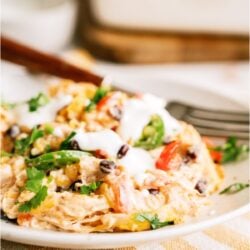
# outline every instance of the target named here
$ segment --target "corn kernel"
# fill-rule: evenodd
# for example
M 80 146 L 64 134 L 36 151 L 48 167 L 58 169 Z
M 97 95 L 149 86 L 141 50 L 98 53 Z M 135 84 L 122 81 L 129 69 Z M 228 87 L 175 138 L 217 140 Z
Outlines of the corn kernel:
M 61 176 L 60 176 L 56 178 L 56 182 L 57 186 L 64 188 L 66 188 L 70 186 L 71 182 L 69 178 L 67 177 L 69 176 L 63 175 Z
M 79 166 L 77 165 L 69 165 L 65 167 L 65 174 L 71 181 L 75 181 L 77 179 Z

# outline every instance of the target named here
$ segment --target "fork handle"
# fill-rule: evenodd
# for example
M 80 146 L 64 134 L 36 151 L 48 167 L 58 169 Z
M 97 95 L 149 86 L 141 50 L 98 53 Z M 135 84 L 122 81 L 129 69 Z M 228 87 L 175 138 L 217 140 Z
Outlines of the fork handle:
M 90 82 L 98 86 L 102 83 L 103 77 L 99 76 L 88 71 L 75 66 L 69 63 L 54 55 L 40 51 L 20 43 L 3 36 L 1 36 L 1 59 L 20 65 L 24 66 L 28 69 L 37 72 L 41 73 L 45 73 L 67 79 L 70 79 L 77 82 Z

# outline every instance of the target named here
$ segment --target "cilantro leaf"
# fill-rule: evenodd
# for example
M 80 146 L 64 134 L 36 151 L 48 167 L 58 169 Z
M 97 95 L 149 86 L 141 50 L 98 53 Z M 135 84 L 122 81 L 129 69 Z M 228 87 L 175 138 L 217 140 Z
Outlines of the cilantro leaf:
M 232 184 L 220 192 L 219 194 L 234 194 L 244 189 L 249 187 L 250 185 L 249 183 L 235 183 L 233 184 Z
M 19 212 L 28 212 L 32 209 L 37 208 L 45 199 L 47 195 L 47 186 L 42 186 L 42 187 L 31 200 L 28 201 L 19 206 Z
M 49 99 L 45 94 L 41 93 L 39 93 L 36 97 L 32 98 L 27 102 L 29 106 L 29 111 L 32 112 L 36 111 L 39 108 L 46 105 L 49 101 Z
M 29 179 L 43 179 L 45 176 L 44 172 L 39 170 L 34 167 L 30 167 L 32 168 L 27 168 L 26 172 L 27 171 L 28 180 Z
M 109 91 L 110 90 L 106 87 L 99 87 L 96 91 L 95 95 L 94 96 L 90 101 L 90 102 L 85 109 L 87 112 L 91 111 L 102 98 L 106 96 Z
M 42 179 L 35 179 L 31 180 L 28 180 L 25 185 L 25 189 L 26 189 L 30 191 L 35 193 L 39 192 L 40 188 L 41 190 L 42 184 Z
M 29 190 L 29 191 L 37 193 L 41 189 L 42 185 L 42 181 L 45 176 L 44 172 L 42 171 L 37 170 L 35 167 L 30 167 L 32 168 L 27 168 L 27 173 L 28 179 L 25 185 L 25 189 Z
M 98 189 L 102 183 L 101 181 L 96 181 L 98 182 L 94 182 L 89 185 L 84 185 L 80 187 L 80 193 L 83 194 L 89 195 L 91 193 Z
M 62 142 L 60 146 L 60 150 L 62 150 L 69 149 L 70 147 L 70 142 L 72 138 L 76 135 L 76 132 L 74 131 L 72 131 L 66 139 Z
M 41 130 L 39 130 L 35 127 L 32 131 L 30 136 L 27 137 L 22 139 L 18 140 L 15 141 L 15 153 L 22 155 L 26 153 L 30 145 L 31 145 L 39 138 L 44 136 L 44 132 Z
M 136 216 L 136 220 L 141 222 L 148 221 L 150 224 L 152 230 L 156 229 L 169 225 L 174 225 L 174 221 L 169 221 L 161 222 L 156 214 L 154 216 L 144 213 L 143 214 L 139 214 Z
M 216 151 L 222 152 L 222 163 L 226 163 L 236 161 L 238 161 L 246 157 L 246 156 L 249 151 L 249 147 L 246 145 L 237 145 L 237 138 L 235 137 L 229 137 L 224 145 L 216 147 L 213 149 Z

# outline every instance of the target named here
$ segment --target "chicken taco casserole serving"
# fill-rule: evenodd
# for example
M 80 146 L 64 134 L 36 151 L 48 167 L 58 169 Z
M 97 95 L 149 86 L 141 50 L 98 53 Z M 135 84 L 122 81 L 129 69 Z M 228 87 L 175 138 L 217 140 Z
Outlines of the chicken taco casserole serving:
M 207 148 L 197 131 L 190 125 L 174 119 L 165 109 L 165 101 L 150 94 L 142 94 L 131 97 L 121 91 L 114 91 L 106 86 L 98 87 L 87 83 L 77 84 L 67 80 L 52 84 L 46 94 L 40 93 L 26 102 L 1 106 L 1 209 L 5 216 L 16 221 L 19 225 L 33 228 L 77 232 L 97 232 L 142 231 L 180 223 L 197 214 L 200 209 L 209 204 L 208 196 L 217 190 L 222 180 L 222 170 L 211 158 Z

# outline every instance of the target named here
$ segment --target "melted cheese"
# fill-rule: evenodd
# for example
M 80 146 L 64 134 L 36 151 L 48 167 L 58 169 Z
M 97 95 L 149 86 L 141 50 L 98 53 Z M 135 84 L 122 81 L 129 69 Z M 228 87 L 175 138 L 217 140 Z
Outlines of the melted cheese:
M 59 96 L 50 100 L 50 102 L 44 106 L 38 108 L 36 111 L 31 112 L 30 113 L 28 104 L 22 104 L 18 106 L 14 109 L 14 114 L 16 118 L 18 124 L 21 125 L 25 126 L 29 128 L 33 128 L 35 126 L 43 123 L 52 122 L 55 120 L 56 115 L 58 111 L 71 102 L 72 98 L 69 94 L 64 96 Z

